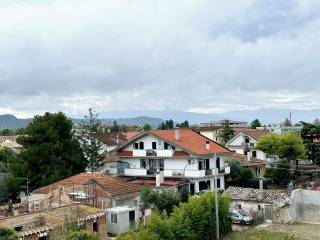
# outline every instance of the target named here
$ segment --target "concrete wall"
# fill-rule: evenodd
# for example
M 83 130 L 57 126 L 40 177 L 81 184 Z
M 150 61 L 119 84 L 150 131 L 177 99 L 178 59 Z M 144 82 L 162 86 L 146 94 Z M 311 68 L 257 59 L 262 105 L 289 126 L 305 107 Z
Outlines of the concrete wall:
M 294 215 L 296 219 L 296 221 L 309 221 L 320 222 L 320 192 L 318 191 L 314 191 L 298 189 L 292 192 L 291 200 L 292 204 L 292 210 Z

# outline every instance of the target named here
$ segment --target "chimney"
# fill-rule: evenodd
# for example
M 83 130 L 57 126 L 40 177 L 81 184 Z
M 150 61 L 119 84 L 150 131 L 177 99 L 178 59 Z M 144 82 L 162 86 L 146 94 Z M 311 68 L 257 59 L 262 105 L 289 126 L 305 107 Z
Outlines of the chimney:
M 161 185 L 161 176 L 159 171 L 157 171 L 156 174 L 156 186 L 158 189 Z
M 179 127 L 176 127 L 175 130 L 175 140 L 178 141 L 180 140 L 180 131 Z
M 206 150 L 210 150 L 210 141 L 206 140 L 208 141 L 205 142 Z
M 263 190 L 263 178 L 261 177 L 259 177 L 259 189 L 262 190 Z

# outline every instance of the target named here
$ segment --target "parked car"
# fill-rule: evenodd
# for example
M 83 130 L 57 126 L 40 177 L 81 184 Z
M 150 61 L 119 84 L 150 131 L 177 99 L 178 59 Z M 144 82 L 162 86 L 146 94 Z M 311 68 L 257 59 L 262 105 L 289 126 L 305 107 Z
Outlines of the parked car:
M 236 223 L 249 225 L 253 223 L 253 218 L 248 215 L 243 211 L 239 209 L 240 210 L 232 209 L 229 212 L 232 222 L 232 223 Z

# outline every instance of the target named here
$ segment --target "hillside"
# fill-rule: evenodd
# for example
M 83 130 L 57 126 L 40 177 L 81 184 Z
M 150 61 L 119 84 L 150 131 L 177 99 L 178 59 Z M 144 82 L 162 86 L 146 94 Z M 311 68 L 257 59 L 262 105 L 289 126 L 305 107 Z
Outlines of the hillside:
M 19 119 L 17 118 L 13 115 L 7 114 L 3 114 L 5 115 L 0 115 L 0 128 L 17 129 L 23 127 L 24 127 L 33 119 Z

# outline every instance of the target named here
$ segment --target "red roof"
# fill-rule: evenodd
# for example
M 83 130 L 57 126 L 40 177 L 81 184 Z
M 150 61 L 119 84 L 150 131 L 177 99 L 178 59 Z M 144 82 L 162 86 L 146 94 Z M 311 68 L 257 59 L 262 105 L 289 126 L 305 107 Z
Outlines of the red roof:
M 153 135 L 160 138 L 168 143 L 179 147 L 186 151 L 196 154 L 201 155 L 205 155 L 219 153 L 226 153 L 231 151 L 228 149 L 209 139 L 190 129 L 184 128 L 179 129 L 180 133 L 180 140 L 175 140 L 175 130 L 152 130 L 146 131 Z M 209 142 L 209 149 L 206 148 L 206 142 Z
M 173 157 L 184 157 L 189 155 L 189 154 L 183 151 L 176 151 L 173 153 Z
M 112 177 L 112 176 L 101 173 L 81 173 L 63 180 L 57 182 L 47 186 L 42 187 L 33 191 L 33 193 L 48 193 L 54 190 L 59 188 L 59 186 L 65 186 L 82 185 L 86 184 L 90 180 L 95 180 L 101 187 L 104 191 L 112 195 L 120 195 L 135 194 L 139 194 L 140 188 L 135 185 L 122 180 L 116 177 Z
M 270 133 L 269 132 L 263 129 L 255 129 L 243 128 L 240 128 L 236 129 L 236 135 L 240 134 L 241 133 L 245 135 L 249 136 L 256 140 L 257 140 L 261 137 L 266 135 Z

